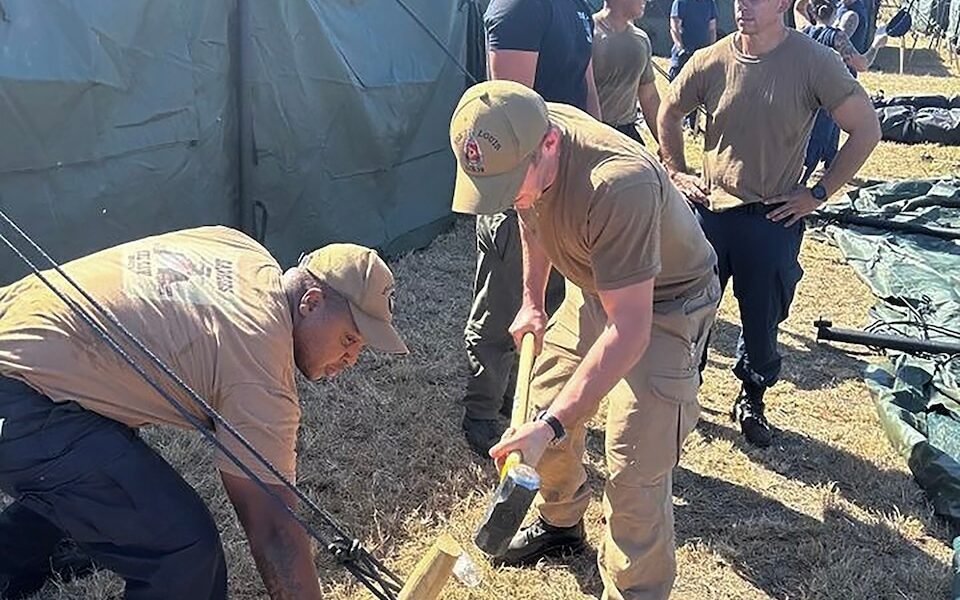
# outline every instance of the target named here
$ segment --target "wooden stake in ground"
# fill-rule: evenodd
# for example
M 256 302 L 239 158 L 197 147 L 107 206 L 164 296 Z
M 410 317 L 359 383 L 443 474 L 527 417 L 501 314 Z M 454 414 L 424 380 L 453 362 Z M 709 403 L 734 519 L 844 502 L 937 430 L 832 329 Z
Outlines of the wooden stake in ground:
M 447 533 L 443 533 L 416 566 L 399 594 L 399 600 L 435 600 L 442 591 L 452 571 L 457 560 L 463 551 L 460 545 Z

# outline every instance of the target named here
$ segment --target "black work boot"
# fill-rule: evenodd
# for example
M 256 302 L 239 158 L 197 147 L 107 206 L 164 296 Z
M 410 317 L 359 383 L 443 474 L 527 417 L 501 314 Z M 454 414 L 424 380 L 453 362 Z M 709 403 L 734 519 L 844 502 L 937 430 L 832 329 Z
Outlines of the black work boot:
M 548 555 L 555 555 L 566 551 L 575 552 L 583 547 L 585 540 L 584 525 L 582 520 L 572 527 L 556 527 L 547 523 L 540 517 L 535 521 L 522 529 L 513 537 L 505 554 L 495 560 L 499 563 L 506 565 L 524 565 L 533 564 L 541 558 Z
M 467 441 L 473 451 L 482 457 L 489 458 L 489 449 L 499 441 L 504 431 L 503 427 L 497 419 L 478 419 L 465 415 L 462 422 L 462 427 Z
M 758 447 L 765 448 L 771 444 L 772 435 L 770 426 L 764 415 L 764 407 L 763 396 L 765 388 L 746 383 L 744 383 L 731 411 L 731 418 L 738 423 L 744 436 L 750 444 Z

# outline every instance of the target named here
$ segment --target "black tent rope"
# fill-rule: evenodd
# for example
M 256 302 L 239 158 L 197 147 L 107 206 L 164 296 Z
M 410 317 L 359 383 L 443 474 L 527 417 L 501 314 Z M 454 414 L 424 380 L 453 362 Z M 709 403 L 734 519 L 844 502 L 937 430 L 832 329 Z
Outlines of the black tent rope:
M 116 339 L 105 329 L 76 301 L 57 288 L 31 260 L 1 231 L 0 238 L 31 270 L 33 274 L 88 325 L 118 355 L 137 372 L 139 376 L 169 403 L 210 442 L 236 465 L 246 476 L 271 497 L 315 539 L 326 549 L 377 598 L 383 600 L 394 600 L 403 583 L 400 579 L 364 549 L 358 540 L 349 537 L 335 519 L 290 482 L 237 431 L 158 357 L 74 281 L 74 280 L 0 208 L 0 218 L 29 244 L 71 286 L 90 304 L 101 317 L 118 330 L 164 374 L 168 377 L 199 406 L 208 417 L 232 436 L 285 487 L 315 513 L 337 535 L 331 540 L 300 516 L 244 463 L 234 454 L 194 415 L 180 402 L 174 398 L 127 353 Z

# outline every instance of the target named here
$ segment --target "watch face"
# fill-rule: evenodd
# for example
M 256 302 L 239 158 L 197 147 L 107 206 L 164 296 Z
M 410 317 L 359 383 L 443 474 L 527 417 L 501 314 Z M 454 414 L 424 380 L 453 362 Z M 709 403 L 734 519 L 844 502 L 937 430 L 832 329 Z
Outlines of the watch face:
M 811 190 L 811 194 L 815 199 L 820 200 L 824 200 L 826 197 L 826 191 L 823 185 L 817 183 Z

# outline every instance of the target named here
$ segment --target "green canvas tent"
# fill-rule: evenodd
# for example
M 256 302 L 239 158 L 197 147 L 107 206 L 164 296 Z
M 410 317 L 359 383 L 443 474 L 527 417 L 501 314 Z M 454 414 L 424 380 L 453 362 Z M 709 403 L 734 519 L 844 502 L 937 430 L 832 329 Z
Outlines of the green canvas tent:
M 477 4 L 469 0 L 439 3 L 434 0 L 207 0 L 150 0 L 46 2 L 3 0 L 0 22 L 0 206 L 61 262 L 119 242 L 173 229 L 215 223 L 242 227 L 266 244 L 284 264 L 290 264 L 304 250 L 335 241 L 355 241 L 392 253 L 425 244 L 451 216 L 448 208 L 455 166 L 448 145 L 446 123 L 469 78 L 460 67 L 477 56 Z M 0 262 L 0 285 L 21 276 L 26 269 L 11 255 Z

